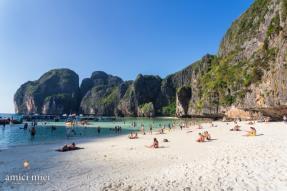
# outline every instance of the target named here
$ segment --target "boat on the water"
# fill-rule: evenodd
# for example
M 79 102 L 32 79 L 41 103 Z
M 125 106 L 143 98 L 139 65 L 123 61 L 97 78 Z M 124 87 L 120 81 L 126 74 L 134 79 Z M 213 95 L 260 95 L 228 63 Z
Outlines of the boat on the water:
M 1 117 L 0 121 L 0 125 L 9 124 L 11 122 L 7 119 L 2 119 Z

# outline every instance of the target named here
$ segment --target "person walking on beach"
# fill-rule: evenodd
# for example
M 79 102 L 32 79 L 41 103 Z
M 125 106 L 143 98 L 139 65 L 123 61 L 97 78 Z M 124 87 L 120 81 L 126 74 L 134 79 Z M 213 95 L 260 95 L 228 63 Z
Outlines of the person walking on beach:
M 145 133 L 146 135 L 145 130 L 143 126 L 141 130 L 143 135 L 145 135 Z
M 150 126 L 150 131 L 149 131 L 151 135 L 152 133 L 152 126 Z

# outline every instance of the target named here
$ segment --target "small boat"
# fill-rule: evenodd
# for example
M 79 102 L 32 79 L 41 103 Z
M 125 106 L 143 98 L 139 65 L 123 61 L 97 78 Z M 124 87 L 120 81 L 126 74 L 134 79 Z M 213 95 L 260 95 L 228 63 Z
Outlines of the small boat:
M 9 122 L 12 124 L 22 124 L 22 120 L 19 120 L 13 119 Z
M 11 122 L 7 119 L 2 119 L 1 117 L 0 122 L 1 125 L 8 124 Z

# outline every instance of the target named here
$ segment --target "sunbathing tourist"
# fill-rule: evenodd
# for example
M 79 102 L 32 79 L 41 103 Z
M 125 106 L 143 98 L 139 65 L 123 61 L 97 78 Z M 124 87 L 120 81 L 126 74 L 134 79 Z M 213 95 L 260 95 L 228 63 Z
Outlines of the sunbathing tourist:
M 211 137 L 209 133 L 207 132 L 209 131 L 205 131 L 203 135 L 204 136 L 206 140 L 211 140 Z
M 230 131 L 240 131 L 240 126 L 239 125 L 235 125 L 234 128 L 230 129 Z
M 199 139 L 198 137 L 197 142 L 204 142 L 205 141 L 205 137 L 206 136 L 202 135 L 202 133 L 197 134 L 199 135 Z
M 250 129 L 251 130 L 247 131 L 247 135 L 245 136 L 256 136 L 256 129 L 254 127 L 250 127 Z
M 130 139 L 137 139 L 138 138 L 138 134 L 136 132 L 134 135 L 132 131 L 131 134 L 127 137 Z
M 78 147 L 76 147 L 76 144 L 74 142 L 70 145 L 65 144 L 62 148 L 57 150 L 58 151 L 64 152 L 73 150 L 82 149 Z
M 155 137 L 153 143 L 153 144 L 147 147 L 150 148 L 159 148 L 159 144 L 157 139 Z

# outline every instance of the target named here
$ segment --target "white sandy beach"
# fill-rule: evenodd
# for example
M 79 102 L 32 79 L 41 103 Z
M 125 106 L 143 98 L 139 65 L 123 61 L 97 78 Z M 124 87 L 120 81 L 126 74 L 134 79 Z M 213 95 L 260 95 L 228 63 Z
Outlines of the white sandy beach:
M 287 125 L 282 122 L 258 123 L 253 126 L 261 136 L 251 137 L 242 136 L 246 132 L 231 132 L 228 128 L 234 127 L 233 123 L 214 122 L 217 127 L 210 127 L 210 124 L 204 124 L 202 130 L 196 129 L 196 127 L 186 128 L 182 130 L 178 129 L 163 135 L 140 135 L 138 140 L 130 140 L 125 136 L 98 140 L 80 141 L 79 146 L 86 149 L 62 153 L 53 151 L 63 145 L 61 143 L 30 146 L 21 146 L 0 151 L 0 190 L 80 190 L 198 190 L 269 190 L 287 190 Z M 26 173 L 33 174 L 49 175 L 50 180 L 39 185 L 22 183 L 18 185 L 5 181 L 5 177 L 9 175 Z M 215 140 L 203 143 L 196 143 L 198 133 L 207 129 Z M 157 137 L 160 143 L 165 148 L 153 149 L 147 148 L 143 145 L 151 145 L 153 137 Z M 31 168 L 27 170 L 22 167 L 24 160 L 29 160 Z M 243 130 L 248 130 L 250 125 L 245 122 L 239 122 Z M 163 143 L 163 138 L 167 138 L 171 142 Z M 187 133 L 190 129 L 194 132 Z

